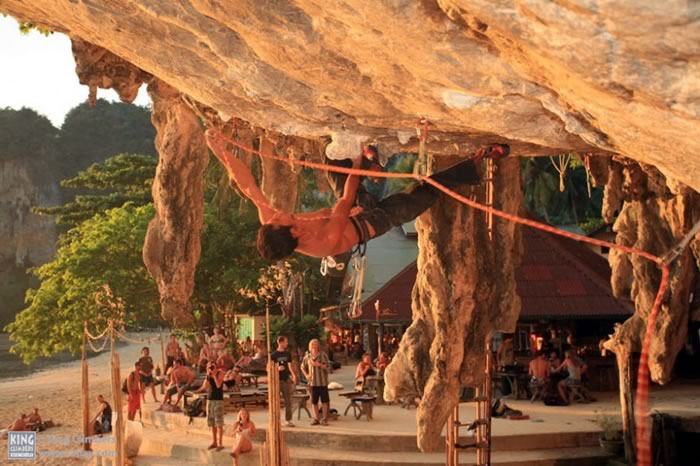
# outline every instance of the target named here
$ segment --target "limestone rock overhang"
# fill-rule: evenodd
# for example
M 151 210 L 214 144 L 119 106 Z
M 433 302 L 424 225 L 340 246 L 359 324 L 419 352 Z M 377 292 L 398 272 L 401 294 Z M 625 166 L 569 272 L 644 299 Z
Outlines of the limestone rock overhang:
M 699 4 L 678 2 L 598 1 L 583 3 L 537 1 L 525 3 L 508 0 L 455 0 L 400 2 L 285 0 L 275 2 L 204 0 L 143 1 L 3 0 L 0 11 L 102 47 L 223 114 L 238 116 L 254 125 L 290 135 L 351 141 L 365 140 L 386 145 L 389 152 L 416 148 L 415 122 L 421 116 L 431 121 L 429 144 L 434 153 L 462 153 L 486 142 L 509 142 L 519 155 L 542 155 L 571 151 L 621 154 L 655 166 L 668 176 L 700 190 L 700 75 L 698 71 L 700 52 Z

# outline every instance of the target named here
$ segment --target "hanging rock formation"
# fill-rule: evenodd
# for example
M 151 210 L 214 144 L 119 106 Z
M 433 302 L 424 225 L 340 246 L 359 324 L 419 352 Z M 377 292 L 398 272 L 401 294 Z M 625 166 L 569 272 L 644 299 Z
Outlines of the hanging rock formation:
M 149 225 L 143 251 L 144 262 L 157 283 L 160 295 L 162 317 L 181 326 L 187 326 L 193 322 L 189 299 L 193 291 L 195 269 L 201 250 L 200 237 L 204 219 L 203 174 L 208 162 L 208 151 L 199 119 L 189 106 L 183 101 L 180 92 L 156 78 L 147 87 L 153 102 L 152 122 L 157 131 L 156 146 L 160 157 L 153 186 L 153 193 L 156 215 Z
M 419 219 L 417 226 L 419 237 L 418 273 L 413 293 L 413 322 L 403 337 L 397 354 L 386 371 L 385 399 L 394 400 L 407 396 L 422 396 L 417 412 L 419 449 L 432 452 L 442 446 L 441 431 L 453 407 L 457 404 L 462 386 L 474 385 L 483 381 L 486 343 L 495 331 L 514 331 L 520 308 L 520 301 L 515 288 L 515 272 L 522 253 L 521 241 L 515 224 L 496 219 L 495 237 L 492 242 L 488 239 L 485 214 L 445 197 Z M 522 196 L 519 181 L 519 159 L 506 159 L 500 163 L 495 179 L 496 207 L 510 213 L 518 213 Z
M 276 2 L 203 0 L 85 2 L 80 0 L 3 0 L 0 11 L 102 47 L 164 81 L 203 104 L 279 133 L 314 138 L 342 132 L 385 144 L 392 149 L 415 147 L 416 137 L 409 137 L 420 115 L 433 122 L 430 150 L 447 154 L 495 141 L 510 142 L 517 154 L 554 154 L 567 151 L 620 153 L 653 166 L 696 190 L 700 189 L 700 76 L 697 72 L 700 54 L 700 28 L 697 2 L 648 2 L 639 0 L 572 2 L 493 0 L 429 0 L 410 2 L 351 0 L 328 2 L 316 0 L 281 0 Z
M 619 212 L 614 228 L 617 243 L 661 255 L 678 242 L 700 218 L 700 195 L 688 187 L 668 179 L 653 167 L 628 160 L 621 159 L 611 163 L 607 177 L 603 214 L 609 222 Z M 663 384 L 669 381 L 676 356 L 684 344 L 687 330 L 689 296 L 693 282 L 698 273 L 700 238 L 696 238 L 689 249 L 677 259 L 672 268 L 668 298 L 661 307 L 654 332 L 649 354 L 649 364 L 651 376 L 654 381 Z M 634 300 L 636 313 L 620 327 L 606 346 L 616 353 L 622 346 L 627 351 L 640 351 L 649 314 L 652 308 L 660 281 L 660 269 L 649 260 L 617 251 L 611 250 L 609 258 L 612 269 L 612 285 L 615 296 Z

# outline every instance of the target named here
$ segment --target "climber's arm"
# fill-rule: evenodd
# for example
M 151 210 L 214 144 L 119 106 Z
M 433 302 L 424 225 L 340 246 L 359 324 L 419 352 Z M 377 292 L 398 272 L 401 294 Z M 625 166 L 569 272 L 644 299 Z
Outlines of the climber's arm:
M 226 169 L 230 179 L 234 181 L 243 194 L 251 200 L 258 209 L 260 222 L 264 224 L 277 213 L 269 204 L 263 193 L 258 186 L 255 178 L 249 169 L 243 162 L 228 151 L 225 147 L 225 141 L 210 130 L 206 134 L 208 144 L 211 149 L 217 158 L 223 165 Z
M 348 224 L 355 200 L 360 181 L 360 177 L 356 175 L 350 175 L 347 179 L 344 188 L 343 196 L 338 200 L 332 211 L 328 222 L 324 228 L 324 234 L 330 243 L 336 243 L 341 240 L 344 232 Z M 358 168 L 362 160 L 358 159 L 353 162 L 353 168 Z

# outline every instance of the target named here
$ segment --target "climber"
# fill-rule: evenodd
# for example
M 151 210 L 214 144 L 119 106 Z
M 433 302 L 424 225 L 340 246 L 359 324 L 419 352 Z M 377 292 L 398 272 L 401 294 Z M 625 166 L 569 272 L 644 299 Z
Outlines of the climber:
M 374 209 L 358 212 L 353 207 L 360 178 L 355 175 L 349 176 L 345 184 L 343 194 L 332 210 L 291 214 L 275 211 L 269 204 L 248 167 L 239 159 L 226 150 L 224 139 L 217 136 L 216 132 L 210 129 L 207 133 L 208 144 L 216 156 L 226 168 L 229 176 L 244 194 L 256 205 L 262 225 L 258 231 L 257 246 L 262 256 L 269 260 L 279 260 L 296 251 L 308 256 L 321 258 L 340 254 L 385 233 L 394 227 L 414 219 L 432 206 L 439 197 L 440 191 L 429 184 L 419 184 L 407 192 L 398 193 L 381 200 Z M 476 156 L 430 177 L 450 190 L 465 185 L 476 185 L 481 181 L 476 169 L 482 158 L 498 159 L 508 155 L 510 148 L 506 145 L 495 144 L 478 152 Z M 357 158 L 352 167 L 357 169 L 362 158 Z
M 379 154 L 377 146 L 373 145 L 368 145 L 363 147 L 360 168 L 366 170 L 381 172 L 383 168 L 379 162 Z M 359 206 L 366 210 L 376 207 L 378 199 L 363 186 L 361 181 L 356 194 L 355 205 Z M 344 188 L 348 175 L 331 171 L 327 171 L 327 179 L 332 190 L 336 198 L 340 198 L 344 192 Z M 349 168 L 353 167 L 353 161 L 349 159 L 336 160 L 328 159 L 325 163 L 331 166 Z M 369 177 L 369 181 L 378 182 L 380 178 Z

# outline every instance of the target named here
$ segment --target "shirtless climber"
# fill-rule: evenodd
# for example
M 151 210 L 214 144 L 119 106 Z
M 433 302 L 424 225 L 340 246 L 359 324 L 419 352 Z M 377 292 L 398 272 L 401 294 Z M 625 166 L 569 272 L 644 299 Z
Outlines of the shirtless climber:
M 360 177 L 351 174 L 345 183 L 343 195 L 332 209 L 326 209 L 314 212 L 290 214 L 276 211 L 270 206 L 252 174 L 246 165 L 225 149 L 226 142 L 212 129 L 206 132 L 208 144 L 216 156 L 226 168 L 230 178 L 237 184 L 239 188 L 257 207 L 262 225 L 257 233 L 257 247 L 261 255 L 268 260 L 280 260 L 296 250 L 304 255 L 321 258 L 340 254 L 351 250 L 355 246 L 385 233 L 394 227 L 414 219 L 432 206 L 439 197 L 440 191 L 428 184 L 419 184 L 407 192 L 398 193 L 381 200 L 374 209 L 358 212 L 353 207 Z M 508 156 L 509 147 L 505 145 L 494 145 L 480 152 L 474 157 L 430 177 L 449 189 L 465 185 L 476 185 L 481 182 L 476 167 L 484 157 L 496 159 Z M 360 166 L 362 156 L 352 164 L 355 169 Z

